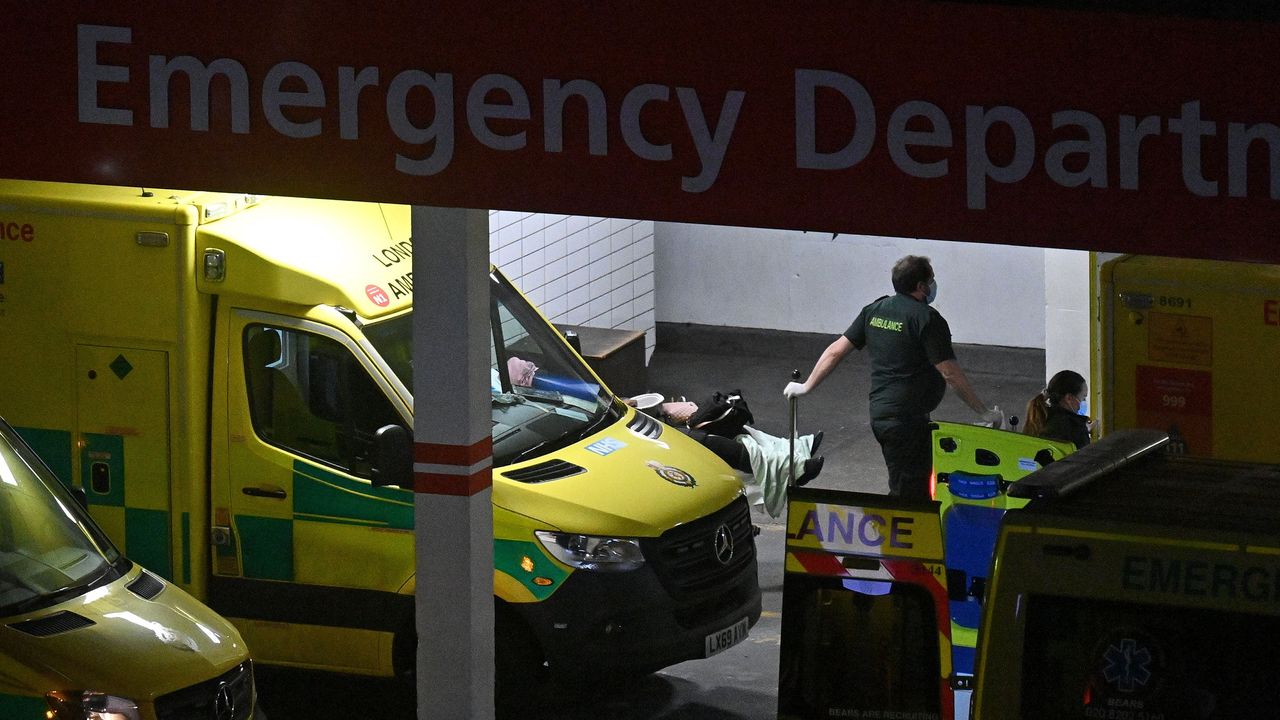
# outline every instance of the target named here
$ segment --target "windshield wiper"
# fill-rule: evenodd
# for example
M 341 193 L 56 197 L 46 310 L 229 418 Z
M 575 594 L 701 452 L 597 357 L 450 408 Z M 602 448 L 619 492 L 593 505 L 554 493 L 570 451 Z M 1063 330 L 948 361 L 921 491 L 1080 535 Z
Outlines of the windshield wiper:
M 586 437 L 597 431 L 603 423 L 613 415 L 613 409 L 612 404 L 602 406 L 600 414 L 593 418 L 584 429 L 577 434 L 576 441 Z
M 56 590 L 30 598 L 0 609 L 0 614 L 18 614 L 51 606 L 83 594 L 99 586 L 113 581 L 122 575 L 112 564 L 107 564 L 101 572 L 90 580 L 65 586 Z
M 64 587 L 49 593 L 35 596 L 0 609 L 0 614 L 9 615 L 16 615 L 52 606 L 87 592 L 89 588 L 89 584 L 78 584 Z
M 507 464 L 514 464 L 533 454 L 538 450 L 549 444 L 553 440 L 543 440 L 523 450 L 515 455 Z
M 572 407 L 571 403 L 566 401 L 563 394 L 557 391 L 543 390 L 535 388 L 522 386 L 513 386 L 512 390 L 512 394 L 529 400 L 546 402 L 555 404 L 564 407 Z

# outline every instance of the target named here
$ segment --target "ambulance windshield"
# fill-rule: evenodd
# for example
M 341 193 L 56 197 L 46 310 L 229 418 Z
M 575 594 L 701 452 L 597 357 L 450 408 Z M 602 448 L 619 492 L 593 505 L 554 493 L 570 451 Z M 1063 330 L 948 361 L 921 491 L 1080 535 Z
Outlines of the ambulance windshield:
M 504 277 L 491 273 L 490 384 L 494 464 L 500 466 L 536 457 L 580 440 L 621 415 L 609 391 L 597 382 L 580 358 L 567 348 L 564 342 Z M 405 313 L 364 327 L 366 336 L 406 387 L 412 389 L 412 313 Z M 426 404 L 414 403 L 419 410 L 431 407 Z
M 8 425 L 0 421 L 0 616 L 9 616 L 44 608 L 78 596 L 93 588 L 115 580 L 128 565 L 70 494 Z

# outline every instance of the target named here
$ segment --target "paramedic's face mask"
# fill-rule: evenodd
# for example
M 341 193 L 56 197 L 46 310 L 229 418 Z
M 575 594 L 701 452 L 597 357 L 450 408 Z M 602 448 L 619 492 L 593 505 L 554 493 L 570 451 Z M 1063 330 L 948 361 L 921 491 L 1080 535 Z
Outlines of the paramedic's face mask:
M 1072 394 L 1064 396 L 1068 409 L 1080 415 L 1087 415 L 1087 400 L 1088 394 L 1087 385 L 1082 387 L 1078 394 Z
M 924 300 L 925 304 L 932 304 L 937 296 L 937 286 L 936 279 L 931 279 L 928 283 L 926 293 Z

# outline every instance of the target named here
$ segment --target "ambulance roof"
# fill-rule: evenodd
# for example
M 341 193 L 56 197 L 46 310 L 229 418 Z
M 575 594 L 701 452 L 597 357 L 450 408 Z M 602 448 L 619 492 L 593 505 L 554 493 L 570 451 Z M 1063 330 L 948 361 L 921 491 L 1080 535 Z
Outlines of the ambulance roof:
M 1049 515 L 1112 521 L 1125 521 L 1189 529 L 1224 530 L 1280 536 L 1280 466 L 1199 458 L 1169 453 L 1163 432 L 1139 431 L 1119 431 L 1012 484 L 1010 494 L 1035 498 L 1021 513 L 1009 513 L 1007 520 L 1038 523 L 1037 515 Z
M 1138 255 L 1126 255 L 1112 261 L 1109 266 L 1116 280 L 1125 284 L 1127 289 L 1137 289 L 1141 286 L 1147 286 L 1153 290 L 1160 288 L 1193 286 L 1202 289 L 1227 290 L 1237 292 L 1249 289 L 1270 290 L 1280 278 L 1280 266 L 1272 264 Z
M 42 203 L 48 206 L 81 208 L 90 214 L 112 213 L 116 215 L 126 212 L 142 216 L 172 218 L 176 212 L 185 213 L 184 207 L 198 207 L 202 216 L 206 205 L 210 208 L 233 209 L 248 196 L 241 194 L 204 192 L 131 186 L 119 186 L 15 180 L 0 180 L 0 195 L 22 199 L 27 203 Z
M 219 294 L 238 294 L 303 306 L 332 305 L 351 309 L 365 317 L 377 317 L 409 307 L 412 301 L 412 246 L 410 240 L 410 210 L 407 206 L 215 192 L 0 179 L 0 208 L 11 202 L 93 217 L 130 218 L 169 225 L 197 225 L 197 257 L 210 247 L 226 253 L 226 279 L 216 282 L 199 279 L 202 291 Z
M 201 289 L 263 297 L 310 306 L 325 304 L 350 308 L 365 317 L 373 317 L 409 307 L 412 301 L 412 248 L 409 230 L 409 207 L 397 205 L 267 196 L 252 206 L 201 225 L 198 238 L 203 247 L 221 248 L 226 254 L 226 278 L 219 289 L 209 282 Z

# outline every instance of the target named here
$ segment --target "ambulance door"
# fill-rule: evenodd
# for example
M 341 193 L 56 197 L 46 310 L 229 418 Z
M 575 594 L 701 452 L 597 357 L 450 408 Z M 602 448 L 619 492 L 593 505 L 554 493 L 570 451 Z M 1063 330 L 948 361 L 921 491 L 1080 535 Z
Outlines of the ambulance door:
M 1104 432 L 1125 428 L 1151 428 L 1169 433 L 1171 450 L 1195 456 L 1264 463 L 1280 463 L 1274 428 L 1264 412 L 1280 403 L 1280 383 L 1272 361 L 1280 352 L 1280 265 L 1126 255 L 1102 265 L 1102 308 L 1099 338 L 1103 360 L 1094 389 L 1103 393 Z
M 239 564 L 220 562 L 213 595 L 215 609 L 233 618 L 263 621 L 241 624 L 256 655 L 270 661 L 359 672 L 389 673 L 386 635 L 411 628 L 413 596 L 401 593 L 413 573 L 413 494 L 400 488 L 374 488 L 370 482 L 375 432 L 392 423 L 408 428 L 404 414 L 392 404 L 390 388 L 354 340 L 335 329 L 318 323 L 240 310 L 231 317 L 228 388 L 230 541 Z M 283 632 L 281 622 L 295 627 Z
M 790 490 L 783 604 L 778 716 L 782 720 L 805 718 L 918 718 L 922 720 L 951 720 L 955 715 L 951 663 L 950 629 L 942 539 L 936 502 L 905 502 L 889 496 L 794 488 Z
M 80 484 L 85 492 L 91 514 L 127 556 L 167 579 L 174 580 L 171 546 L 173 520 L 171 515 L 167 352 L 79 344 L 76 349 L 77 375 L 76 394 L 77 430 L 80 458 Z

